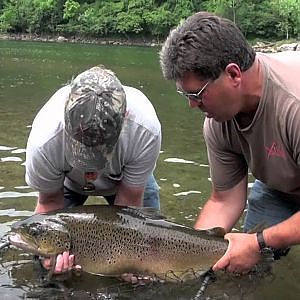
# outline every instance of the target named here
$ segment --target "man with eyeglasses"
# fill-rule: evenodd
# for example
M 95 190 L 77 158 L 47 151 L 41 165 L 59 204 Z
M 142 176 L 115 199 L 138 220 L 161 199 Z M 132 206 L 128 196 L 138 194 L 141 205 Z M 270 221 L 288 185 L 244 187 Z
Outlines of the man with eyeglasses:
M 197 103 L 198 106 L 202 104 L 202 97 L 207 87 L 210 82 L 210 80 L 207 81 L 207 82 L 198 92 L 194 93 L 188 93 L 183 91 L 179 89 L 177 89 L 177 92 L 181 95 L 185 97 L 189 100 L 191 100 Z
M 71 206 L 83 205 L 89 196 L 103 196 L 110 205 L 143 206 L 159 209 L 160 205 L 159 196 L 159 188 L 154 178 L 153 173 L 160 149 L 161 141 L 161 126 L 153 106 L 142 92 L 132 87 L 122 85 L 113 72 L 103 66 L 96 66 L 80 74 L 69 84 L 59 89 L 42 108 L 34 119 L 26 150 L 26 183 L 39 192 L 35 213 L 41 213 Z M 74 256 L 65 253 L 58 256 L 55 272 L 67 271 L 73 264 Z
M 224 256 L 213 266 L 213 270 L 224 269 L 240 273 L 248 272 L 259 260 L 264 250 L 273 250 L 276 259 L 287 253 L 290 246 L 300 244 L 300 85 L 297 76 L 300 69 L 300 52 L 286 52 L 271 54 L 255 53 L 237 26 L 231 21 L 206 12 L 200 12 L 190 16 L 187 20 L 171 31 L 164 44 L 160 53 L 161 68 L 165 78 L 176 82 L 177 92 L 188 99 L 190 106 L 201 110 L 206 116 L 203 128 L 204 136 L 206 141 L 212 181 L 212 193 L 198 217 L 194 228 L 203 229 L 219 226 L 230 232 L 247 207 L 243 233 L 228 233 L 224 237 L 229 240 L 229 246 Z M 248 168 L 256 179 L 248 196 L 247 194 Z M 265 224 L 265 229 L 254 234 L 246 233 L 257 224 Z

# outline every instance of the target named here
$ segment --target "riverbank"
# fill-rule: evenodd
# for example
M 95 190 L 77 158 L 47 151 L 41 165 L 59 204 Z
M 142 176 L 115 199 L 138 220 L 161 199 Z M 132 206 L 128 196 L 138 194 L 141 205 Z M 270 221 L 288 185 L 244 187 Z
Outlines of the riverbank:
M 160 41 L 152 39 L 140 38 L 129 39 L 119 37 L 115 38 L 97 38 L 75 37 L 71 37 L 48 35 L 40 35 L 40 36 L 33 34 L 0 34 L 0 40 L 17 40 L 30 41 L 45 42 L 68 43 L 95 44 L 102 45 L 132 46 L 151 47 L 161 47 L 163 41 Z M 255 51 L 268 53 L 285 51 L 289 50 L 294 51 L 300 51 L 300 41 L 285 41 L 267 42 L 259 41 L 252 44 Z
M 0 34 L 0 40 L 17 40 L 28 41 L 47 42 L 70 43 L 94 44 L 105 45 L 131 46 L 153 47 L 157 47 L 161 46 L 162 42 L 153 40 L 148 40 L 144 38 L 127 39 L 123 38 L 99 38 L 73 37 L 70 38 L 62 36 L 44 35 L 40 35 L 40 36 L 32 34 Z

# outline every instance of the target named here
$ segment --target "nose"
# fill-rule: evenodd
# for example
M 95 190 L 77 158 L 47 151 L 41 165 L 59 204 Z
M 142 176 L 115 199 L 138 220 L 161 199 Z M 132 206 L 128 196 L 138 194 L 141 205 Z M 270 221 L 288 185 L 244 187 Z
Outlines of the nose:
M 199 107 L 199 102 L 198 102 L 194 100 L 190 99 L 187 101 L 189 101 L 189 105 L 192 109 L 193 108 Z

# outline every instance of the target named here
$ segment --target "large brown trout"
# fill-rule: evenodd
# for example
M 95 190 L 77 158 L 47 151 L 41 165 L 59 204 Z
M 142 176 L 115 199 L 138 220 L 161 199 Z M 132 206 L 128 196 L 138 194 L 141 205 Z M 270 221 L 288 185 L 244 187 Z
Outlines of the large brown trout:
M 178 279 L 182 281 L 197 277 L 209 270 L 212 265 L 225 253 L 228 243 L 223 237 L 223 231 L 220 227 L 209 230 L 200 231 L 168 221 L 150 209 L 101 205 L 87 205 L 79 207 L 70 208 L 53 212 L 35 215 L 12 225 L 12 234 L 9 239 L 12 244 L 29 252 L 46 257 L 52 257 L 67 250 L 74 254 L 76 264 L 82 265 L 82 270 L 94 274 L 113 276 L 130 273 L 153 276 L 166 280 Z

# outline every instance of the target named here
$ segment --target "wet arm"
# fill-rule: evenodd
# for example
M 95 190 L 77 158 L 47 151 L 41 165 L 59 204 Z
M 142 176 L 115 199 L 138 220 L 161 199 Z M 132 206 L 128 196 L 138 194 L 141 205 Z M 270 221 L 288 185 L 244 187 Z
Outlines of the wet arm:
M 35 209 L 35 213 L 39 213 L 51 211 L 62 208 L 64 208 L 64 194 L 63 189 L 58 190 L 60 191 L 54 192 L 47 192 L 49 193 L 43 192 L 39 192 L 39 194 L 37 204 Z
M 263 231 L 264 238 L 267 246 L 269 246 L 276 249 L 288 247 L 292 245 L 300 244 L 300 213 L 299 211 L 286 220 L 278 224 L 268 228 Z
M 121 182 L 117 192 L 115 201 L 114 205 L 134 206 L 138 206 L 138 207 L 142 206 L 142 199 L 144 191 L 144 187 L 135 187 L 129 186 L 123 182 Z
M 247 196 L 247 177 L 245 176 L 237 185 L 230 189 L 225 191 L 213 191 L 210 197 L 203 208 L 195 224 L 195 229 L 205 229 L 215 227 L 223 227 L 226 231 L 226 232 L 230 231 L 241 215 L 246 204 Z

